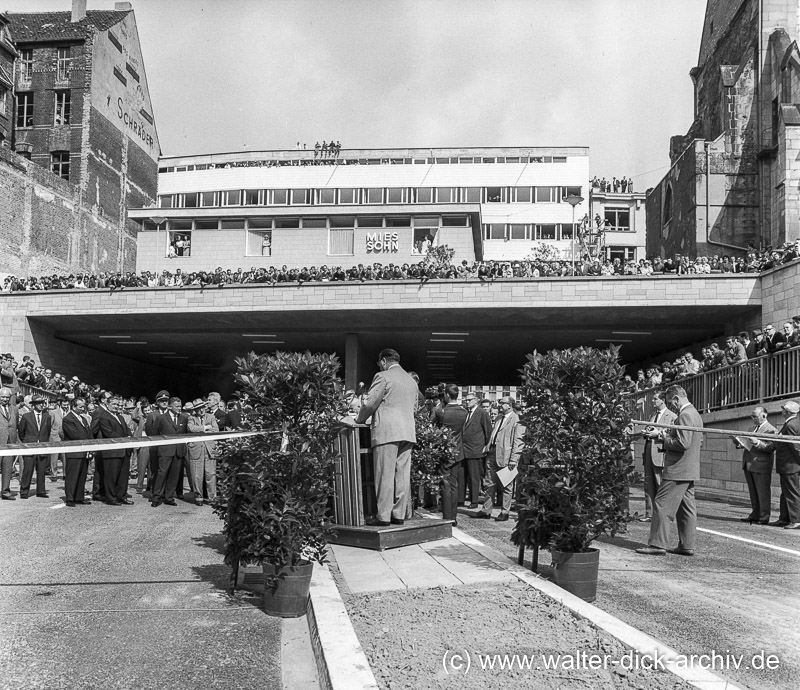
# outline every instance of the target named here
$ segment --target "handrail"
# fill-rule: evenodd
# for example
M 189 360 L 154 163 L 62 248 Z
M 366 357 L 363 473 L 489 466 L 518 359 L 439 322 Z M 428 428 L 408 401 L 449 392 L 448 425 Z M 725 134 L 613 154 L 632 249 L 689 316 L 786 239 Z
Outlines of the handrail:
M 650 417 L 656 411 L 651 400 L 655 391 L 663 391 L 671 385 L 678 385 L 684 388 L 691 403 L 701 412 L 711 412 L 746 405 L 754 405 L 800 395 L 800 345 L 791 348 L 749 359 L 745 361 L 689 376 L 678 378 L 663 384 L 632 393 L 642 410 L 640 414 Z

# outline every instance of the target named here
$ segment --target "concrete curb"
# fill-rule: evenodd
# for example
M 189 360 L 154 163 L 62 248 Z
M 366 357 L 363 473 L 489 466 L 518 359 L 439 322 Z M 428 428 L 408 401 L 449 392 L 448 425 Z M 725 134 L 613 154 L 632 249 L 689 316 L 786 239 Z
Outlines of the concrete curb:
M 643 656 L 647 655 L 651 659 L 657 654 L 663 661 L 663 667 L 700 690 L 745 690 L 730 681 L 706 669 L 688 665 L 684 667 L 679 660 L 684 658 L 680 653 L 641 631 L 631 626 L 593 605 L 573 595 L 555 584 L 516 564 L 510 563 L 507 557 L 454 526 L 452 535 L 457 539 L 497 565 L 511 572 L 519 579 L 566 607 L 576 615 L 589 621 Z
M 312 647 L 316 658 L 320 686 L 332 690 L 377 690 L 378 685 L 364 651 L 359 642 L 334 579 L 327 567 L 316 564 L 313 571 L 310 592 L 310 602 L 307 615 Z

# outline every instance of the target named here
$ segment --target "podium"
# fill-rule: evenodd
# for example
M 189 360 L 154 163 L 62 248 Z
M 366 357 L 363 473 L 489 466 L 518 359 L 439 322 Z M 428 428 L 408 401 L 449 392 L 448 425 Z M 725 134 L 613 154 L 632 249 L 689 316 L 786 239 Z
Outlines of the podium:
M 452 522 L 435 518 L 424 518 L 417 516 L 407 519 L 403 525 L 393 525 L 382 527 L 366 525 L 366 518 L 375 514 L 377 507 L 373 457 L 370 440 L 370 428 L 365 425 L 355 425 L 341 430 L 337 441 L 339 454 L 334 467 L 335 494 L 333 509 L 336 534 L 329 542 L 336 544 L 378 550 L 382 550 L 444 539 L 452 537 Z

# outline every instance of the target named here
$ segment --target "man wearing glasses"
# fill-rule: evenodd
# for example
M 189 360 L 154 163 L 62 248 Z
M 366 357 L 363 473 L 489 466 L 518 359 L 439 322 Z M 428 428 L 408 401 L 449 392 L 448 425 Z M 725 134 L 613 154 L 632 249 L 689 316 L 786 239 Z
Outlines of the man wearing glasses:
M 786 340 L 783 334 L 775 331 L 774 327 L 770 323 L 764 327 L 764 338 L 761 342 L 757 354 L 771 354 L 779 350 L 785 344 Z
M 463 426 L 462 441 L 465 458 L 464 462 L 469 490 L 470 502 L 469 508 L 474 509 L 479 507 L 478 499 L 482 480 L 485 474 L 485 460 L 486 454 L 484 449 L 489 442 L 492 431 L 492 425 L 489 414 L 479 403 L 481 398 L 475 393 L 468 393 L 464 400 L 468 416 Z

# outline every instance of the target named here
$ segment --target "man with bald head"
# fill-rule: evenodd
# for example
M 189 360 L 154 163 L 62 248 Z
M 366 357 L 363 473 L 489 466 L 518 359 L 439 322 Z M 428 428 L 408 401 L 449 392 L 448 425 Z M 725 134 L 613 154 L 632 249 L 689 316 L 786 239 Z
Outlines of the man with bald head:
M 742 466 L 747 484 L 751 503 L 751 510 L 749 515 L 740 521 L 751 523 L 756 522 L 763 525 L 768 524 L 770 518 L 771 504 L 771 477 L 773 465 L 773 453 L 774 447 L 771 442 L 754 439 L 751 449 L 744 448 Z M 755 427 L 751 433 L 766 434 L 774 434 L 778 431 L 767 420 L 767 413 L 764 407 L 758 406 L 752 410 L 751 419 Z
M 776 470 L 780 478 L 781 493 L 780 504 L 780 513 L 778 521 L 770 524 L 776 526 L 781 526 L 785 529 L 800 529 L 800 449 L 795 443 L 787 442 L 780 442 L 774 440 Z M 788 401 L 782 405 L 783 424 L 778 434 L 788 436 L 800 436 L 800 405 L 793 401 Z

